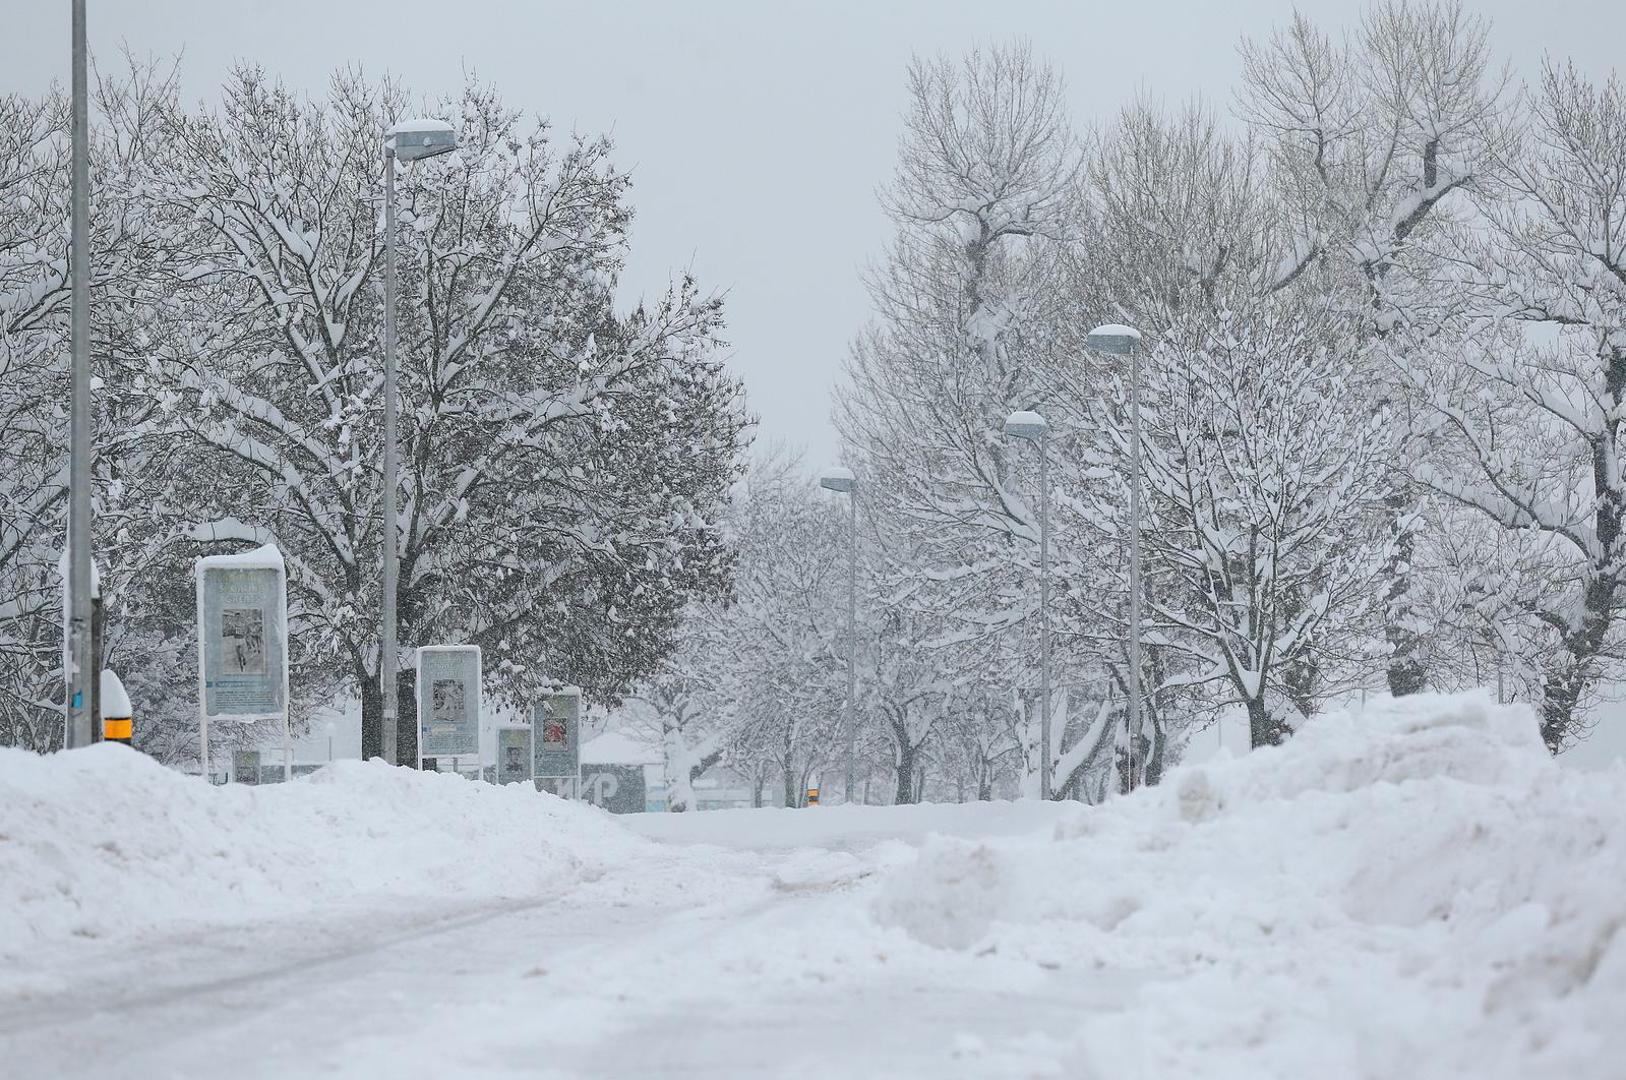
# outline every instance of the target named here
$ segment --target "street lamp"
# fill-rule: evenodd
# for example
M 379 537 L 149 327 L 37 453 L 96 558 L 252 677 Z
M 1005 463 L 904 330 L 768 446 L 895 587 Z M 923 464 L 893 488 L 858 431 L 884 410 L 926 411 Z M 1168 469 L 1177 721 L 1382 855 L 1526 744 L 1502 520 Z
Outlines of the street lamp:
M 1135 737 L 1141 729 L 1141 652 L 1140 615 L 1141 599 L 1140 582 L 1141 560 L 1139 490 L 1140 486 L 1140 405 L 1139 362 L 1141 334 L 1134 328 L 1118 324 L 1106 324 L 1093 329 L 1087 336 L 1087 346 L 1097 352 L 1128 356 L 1130 360 L 1131 418 L 1130 455 L 1130 529 L 1129 704 L 1126 719 L 1129 784 L 1132 791 L 1137 784 Z
M 1048 498 L 1048 425 L 1041 415 L 1031 411 L 1015 411 L 1009 416 L 1004 425 L 1004 435 L 1037 442 L 1040 454 L 1039 484 L 1040 488 L 1041 674 L 1041 712 L 1040 797 L 1045 801 L 1051 799 L 1051 721 L 1049 600 L 1050 596 Z
M 92 466 L 90 333 L 89 166 L 86 17 L 84 0 L 74 0 L 71 13 L 71 32 L 70 313 L 70 472 L 66 561 L 67 602 L 65 606 L 65 685 L 63 749 L 87 745 L 96 740 L 93 700 L 99 676 L 99 657 L 93 655 L 92 617 L 93 593 L 91 473 Z
M 849 521 L 847 642 L 847 684 L 845 708 L 846 758 L 844 801 L 848 804 L 853 803 L 855 791 L 856 749 L 855 693 L 856 644 L 856 499 L 857 479 L 851 470 L 843 467 L 828 469 L 820 479 L 821 487 L 848 495 Z
M 383 701 L 382 751 L 386 763 L 395 765 L 398 757 L 396 666 L 396 600 L 399 554 L 395 503 L 398 453 L 397 438 L 396 291 L 395 160 L 410 161 L 442 155 L 457 148 L 455 130 L 443 121 L 418 119 L 400 122 L 386 132 L 383 147 L 386 182 L 385 205 L 385 372 L 384 467 L 382 510 L 383 580 L 380 678 Z
M 325 731 L 328 742 L 328 758 L 330 764 L 333 760 L 333 741 L 336 731 L 336 724 L 330 720 L 325 726 Z

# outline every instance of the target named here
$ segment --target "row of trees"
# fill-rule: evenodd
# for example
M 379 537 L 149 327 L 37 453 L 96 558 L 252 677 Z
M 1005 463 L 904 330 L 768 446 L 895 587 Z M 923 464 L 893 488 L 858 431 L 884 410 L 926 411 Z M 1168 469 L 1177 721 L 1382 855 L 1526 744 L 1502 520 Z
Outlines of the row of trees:
M 138 741 L 166 758 L 193 757 L 195 662 L 191 562 L 197 555 L 272 541 L 288 558 L 296 697 L 307 704 L 345 693 L 361 697 L 364 752 L 377 754 L 382 740 L 377 608 L 383 543 L 401 549 L 398 607 L 403 645 L 461 641 L 482 646 L 491 695 L 519 704 L 550 684 L 577 683 L 598 701 L 613 701 L 671 652 L 683 607 L 726 590 L 730 557 L 717 526 L 749 427 L 740 387 L 721 365 L 722 305 L 688 279 L 629 312 L 614 298 L 632 221 L 628 175 L 613 164 L 608 139 L 561 134 L 513 109 L 483 83 L 411 109 L 405 87 L 348 72 L 335 76 L 325 100 L 305 99 L 250 66 L 233 73 L 214 108 L 182 104 L 172 71 L 131 63 L 122 76 L 99 79 L 93 141 L 92 303 L 96 412 L 96 539 L 108 614 L 106 663 L 121 670 L 143 711 Z M 66 101 L 0 98 L 0 570 L 0 743 L 45 748 L 60 741 L 60 585 L 55 572 L 65 500 L 68 256 Z M 381 522 L 383 131 L 418 110 L 455 125 L 459 152 L 402 170 L 400 180 L 402 468 L 398 521 Z M 399 733 L 402 759 L 411 757 L 417 726 L 409 710 Z
M 1253 745 L 1280 742 L 1314 711 L 1361 688 L 1401 693 L 1497 682 L 1538 707 L 1544 739 L 1555 753 L 1586 734 L 1589 697 L 1618 654 L 1626 487 L 1619 438 L 1626 388 L 1626 93 L 1554 62 L 1525 87 L 1491 57 L 1485 24 L 1454 3 L 1382 0 L 1341 36 L 1298 16 L 1268 39 L 1242 42 L 1243 78 L 1228 116 L 1200 103 L 1174 110 L 1137 100 L 1101 129 L 1080 135 L 1067 115 L 1062 77 L 1021 46 L 914 63 L 897 174 L 882 196 L 895 236 L 869 281 L 876 317 L 855 341 L 834 411 L 859 488 L 863 562 L 861 712 L 868 768 L 891 774 L 898 802 L 938 785 L 960 794 L 1037 789 L 1037 454 L 1000 431 L 1011 411 L 1033 409 L 1048 418 L 1057 696 L 1052 750 L 1057 795 L 1096 798 L 1125 781 L 1122 705 L 1127 695 L 1129 370 L 1124 358 L 1090 354 L 1084 336 L 1096 323 L 1127 322 L 1143 331 L 1144 727 L 1131 737 L 1153 783 L 1194 726 L 1228 709 L 1245 711 Z M 764 580 L 761 611 L 806 595 L 804 635 L 759 638 L 748 655 L 728 632 L 711 649 L 781 696 L 771 705 L 712 713 L 741 752 L 792 716 L 805 738 L 804 760 L 832 764 L 841 652 L 834 507 L 791 546 L 820 543 L 818 583 Z

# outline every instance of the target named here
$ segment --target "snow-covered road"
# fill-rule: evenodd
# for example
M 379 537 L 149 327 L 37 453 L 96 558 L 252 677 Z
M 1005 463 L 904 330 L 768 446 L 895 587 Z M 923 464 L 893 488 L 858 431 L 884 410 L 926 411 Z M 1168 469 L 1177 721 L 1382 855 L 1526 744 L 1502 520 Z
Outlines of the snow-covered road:
M 934 832 L 994 835 L 1034 828 L 1071 810 L 1006 804 L 932 814 L 916 810 L 744 812 L 634 819 L 662 840 L 625 869 L 548 900 L 400 905 L 343 918 L 278 919 L 236 929 L 163 935 L 132 946 L 71 940 L 32 955 L 9 975 L 0 1015 L 0 1041 L 9 1076 L 101 1077 L 558 1075 L 562 1076 L 805 1075 L 941 1075 L 985 1039 L 1067 1037 L 1079 1006 L 1111 1007 L 1115 988 L 1038 970 L 1031 985 L 1002 992 L 994 1009 L 983 986 L 906 970 L 873 973 L 858 985 L 836 986 L 800 954 L 814 925 L 840 924 L 852 915 L 845 893 Z M 987 1071 L 1029 1075 L 1051 1057 L 1015 1054 Z M 764 947 L 737 968 L 742 939 Z
M 1583 774 L 1557 769 L 1540 744 L 1530 713 L 1481 698 L 1417 698 L 1316 721 L 1283 747 L 1176 771 L 1161 786 L 1097 807 L 1021 803 L 634 816 L 623 820 L 529 791 L 353 762 L 278 787 L 210 789 L 114 746 L 43 758 L 0 751 L 0 1077 L 442 1077 L 527 1076 L 1024 1077 L 1378 1080 L 1425 1078 L 1615 1080 L 1626 1057 L 1626 818 L 1626 770 Z

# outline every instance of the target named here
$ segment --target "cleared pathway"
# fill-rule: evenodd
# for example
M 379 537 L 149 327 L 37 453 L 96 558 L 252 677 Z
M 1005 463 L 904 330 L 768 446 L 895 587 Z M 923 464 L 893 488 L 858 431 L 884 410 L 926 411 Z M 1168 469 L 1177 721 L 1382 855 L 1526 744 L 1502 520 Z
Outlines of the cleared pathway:
M 992 987 L 980 978 L 974 957 L 949 951 L 927 963 L 888 964 L 889 937 L 854 912 L 880 869 L 908 858 L 929 833 L 1004 834 L 1040 829 L 1067 808 L 998 805 L 919 811 L 742 811 L 629 818 L 629 827 L 658 841 L 644 857 L 546 901 L 367 912 L 148 939 L 120 947 L 75 941 L 29 958 L 27 970 L 11 972 L 0 1005 L 0 1077 L 126 1077 L 775 1076 L 1051 1075 L 1080 1009 L 1113 1009 L 1122 988 L 1039 967 Z

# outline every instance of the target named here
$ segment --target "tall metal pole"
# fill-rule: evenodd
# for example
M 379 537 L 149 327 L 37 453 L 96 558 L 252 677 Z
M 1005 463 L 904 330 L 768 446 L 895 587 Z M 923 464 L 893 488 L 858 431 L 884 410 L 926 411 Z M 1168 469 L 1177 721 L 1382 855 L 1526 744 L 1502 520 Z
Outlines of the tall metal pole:
M 386 146 L 384 153 L 386 180 L 385 224 L 385 340 L 384 467 L 382 505 L 383 576 L 381 606 L 381 651 L 379 667 L 383 707 L 382 749 L 384 760 L 391 765 L 398 764 L 397 642 L 397 622 L 398 530 L 396 509 L 397 461 L 396 280 L 396 244 L 395 153 L 393 147 Z
M 1139 362 L 1139 345 L 1130 344 L 1131 379 L 1130 516 L 1130 601 L 1129 624 L 1129 664 L 1130 674 L 1128 724 L 1128 753 L 1129 785 L 1132 791 L 1141 782 L 1136 760 L 1136 740 L 1141 730 L 1142 688 L 1141 679 L 1141 585 L 1140 457 L 1141 453 Z
M 88 91 L 85 0 L 74 0 L 72 10 L 71 223 L 71 390 L 69 542 L 69 662 L 66 680 L 64 747 L 84 746 L 92 742 L 91 685 L 99 677 L 92 651 L 92 561 L 90 365 L 89 350 L 89 203 Z
M 1052 797 L 1051 726 L 1051 661 L 1049 611 L 1050 600 L 1048 493 L 1048 432 L 1039 438 L 1040 459 L 1041 545 L 1041 691 L 1042 695 L 1041 714 L 1040 794 L 1042 799 L 1048 800 Z
M 855 687 L 856 677 L 856 488 L 848 492 L 849 502 L 849 545 L 847 635 L 847 687 L 845 711 L 846 741 L 846 767 L 844 801 L 848 804 L 853 803 L 855 791 L 856 753 Z

